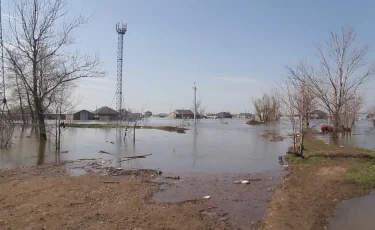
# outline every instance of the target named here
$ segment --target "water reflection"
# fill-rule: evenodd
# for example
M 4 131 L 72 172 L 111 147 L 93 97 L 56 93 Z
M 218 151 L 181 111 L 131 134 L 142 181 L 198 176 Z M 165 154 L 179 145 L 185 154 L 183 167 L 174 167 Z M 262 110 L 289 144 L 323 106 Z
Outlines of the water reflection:
M 1 167 L 4 168 L 80 159 L 85 158 L 95 158 L 110 163 L 112 167 L 133 168 L 153 168 L 171 172 L 240 173 L 264 172 L 280 168 L 278 164 L 277 157 L 285 153 L 290 142 L 289 138 L 281 142 L 272 142 L 258 136 L 265 132 L 274 132 L 286 135 L 290 130 L 289 122 L 284 120 L 277 124 L 270 124 L 258 126 L 250 126 L 245 124 L 245 120 L 237 119 L 229 119 L 227 124 L 223 124 L 218 120 L 203 120 L 194 125 L 193 121 L 186 134 L 146 129 L 137 129 L 135 143 L 131 137 L 124 143 L 125 129 L 87 129 L 69 128 L 64 131 L 61 151 L 69 151 L 56 156 L 53 144 L 48 142 L 44 143 L 40 142 L 35 133 L 35 129 L 17 127 L 15 131 L 14 145 L 10 149 L 1 151 Z M 358 123 L 352 136 L 346 136 L 336 142 L 342 146 L 344 142 L 351 145 L 362 146 L 369 148 L 374 147 L 375 144 L 373 140 L 374 132 L 364 132 L 373 126 L 366 123 Z M 181 121 L 166 119 L 151 119 L 145 120 L 150 125 L 177 125 Z M 124 161 L 127 156 L 153 154 L 145 158 Z M 111 154 L 99 153 L 100 149 Z

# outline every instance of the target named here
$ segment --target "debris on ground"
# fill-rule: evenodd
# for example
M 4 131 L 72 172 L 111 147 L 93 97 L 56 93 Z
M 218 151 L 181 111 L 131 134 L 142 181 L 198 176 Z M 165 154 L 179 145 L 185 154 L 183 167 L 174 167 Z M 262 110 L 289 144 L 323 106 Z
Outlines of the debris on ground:
M 164 178 L 169 179 L 180 180 L 180 177 L 179 176 L 175 177 L 168 176 Z
M 203 199 L 210 199 L 212 197 L 210 196 L 204 196 Z
M 98 152 L 104 154 L 114 155 L 114 154 L 101 150 Z
M 234 184 L 250 184 L 250 181 L 248 180 L 240 180 L 238 181 L 234 181 Z
M 146 156 L 149 156 L 153 154 L 147 154 L 145 155 L 141 155 L 135 156 L 123 157 L 126 158 L 130 159 L 141 158 L 146 158 Z

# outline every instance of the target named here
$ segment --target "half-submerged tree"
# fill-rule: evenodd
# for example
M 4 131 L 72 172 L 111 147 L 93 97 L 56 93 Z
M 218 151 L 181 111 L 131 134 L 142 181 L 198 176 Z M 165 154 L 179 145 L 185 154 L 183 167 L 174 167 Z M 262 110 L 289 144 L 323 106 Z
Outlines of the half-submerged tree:
M 357 97 L 359 87 L 375 75 L 375 67 L 374 63 L 368 63 L 366 57 L 369 51 L 367 46 L 356 47 L 355 43 L 356 33 L 350 28 L 344 27 L 340 33 L 330 32 L 330 36 L 325 47 L 321 46 L 318 47 L 318 56 L 320 60 L 320 68 L 316 70 L 314 74 L 308 76 L 311 84 L 311 88 L 316 96 L 319 98 L 322 104 L 329 113 L 333 129 L 333 136 L 337 137 L 342 125 L 341 116 L 347 102 Z
M 87 55 L 81 55 L 77 52 L 70 52 L 67 48 L 74 44 L 73 31 L 78 28 L 87 23 L 87 19 L 81 16 L 70 19 L 72 20 L 67 19 L 68 8 L 66 0 L 13 0 L 13 19 L 9 19 L 9 25 L 10 31 L 9 40 L 6 46 L 7 56 L 10 65 L 13 70 L 17 72 L 18 80 L 25 86 L 26 92 L 32 99 L 33 107 L 38 125 L 39 133 L 41 139 L 47 139 L 45 122 L 47 110 L 53 101 L 54 97 L 54 92 L 66 84 L 81 78 L 104 76 L 104 72 L 99 68 L 100 64 L 98 57 L 91 57 Z
M 276 95 L 274 94 L 269 94 L 265 93 L 267 94 L 263 94 L 261 98 L 254 98 L 253 100 L 253 104 L 255 108 L 256 114 L 260 121 L 261 122 L 265 123 L 278 120 L 280 115 L 280 103 Z

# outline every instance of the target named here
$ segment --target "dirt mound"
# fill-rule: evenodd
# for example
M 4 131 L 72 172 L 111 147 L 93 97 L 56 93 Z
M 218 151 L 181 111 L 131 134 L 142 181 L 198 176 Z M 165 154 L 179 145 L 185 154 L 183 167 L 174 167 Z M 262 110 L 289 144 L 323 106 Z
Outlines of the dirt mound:
M 260 135 L 260 136 L 269 140 L 270 141 L 275 142 L 279 141 L 283 141 L 284 139 L 285 138 L 278 133 L 274 132 L 267 132 Z

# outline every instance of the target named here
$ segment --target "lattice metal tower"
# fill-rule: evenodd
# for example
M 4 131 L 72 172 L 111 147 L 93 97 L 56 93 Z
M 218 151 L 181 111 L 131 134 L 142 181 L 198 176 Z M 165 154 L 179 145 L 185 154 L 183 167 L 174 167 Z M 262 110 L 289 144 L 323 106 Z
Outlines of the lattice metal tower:
M 123 54 L 123 37 L 125 34 L 127 30 L 127 24 L 123 24 L 117 23 L 116 26 L 116 31 L 118 35 L 117 59 L 117 78 L 116 99 L 116 108 L 119 113 L 120 119 L 122 119 L 123 112 L 122 109 L 122 96 L 123 98 L 122 91 L 122 74 Z

